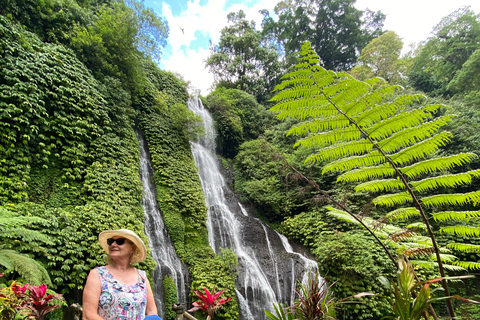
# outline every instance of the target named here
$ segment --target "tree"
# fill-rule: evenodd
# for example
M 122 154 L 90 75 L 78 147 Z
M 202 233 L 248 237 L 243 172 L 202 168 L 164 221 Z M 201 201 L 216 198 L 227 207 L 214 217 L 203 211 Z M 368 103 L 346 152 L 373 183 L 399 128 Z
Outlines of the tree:
M 207 96 L 208 107 L 212 114 L 218 130 L 217 145 L 222 155 L 228 158 L 233 158 L 238 152 L 239 147 L 244 141 L 256 138 L 261 134 L 263 130 L 261 121 L 265 110 L 262 105 L 258 104 L 254 96 L 240 90 L 234 89 L 218 88 Z
M 436 152 L 450 140 L 451 134 L 438 129 L 450 121 L 450 116 L 434 117 L 440 105 L 417 106 L 411 110 L 405 108 L 422 102 L 422 95 L 394 95 L 400 87 L 390 86 L 375 89 L 374 84 L 381 79 L 374 79 L 364 82 L 356 80 L 346 73 L 328 71 L 318 65 L 320 60 L 307 41 L 302 47 L 301 55 L 295 69 L 283 77 L 284 81 L 276 87 L 277 93 L 272 100 L 278 103 L 270 110 L 279 112 L 279 118 L 293 117 L 305 121 L 289 130 L 288 134 L 308 135 L 295 145 L 318 146 L 320 150 L 306 158 L 306 162 L 316 163 L 325 161 L 323 172 L 343 172 L 336 181 L 359 182 L 355 191 L 366 191 L 379 194 L 372 202 L 375 206 L 398 207 L 385 215 L 385 220 L 405 219 L 412 216 L 420 217 L 430 241 L 421 247 L 403 248 L 403 254 L 414 256 L 417 251 L 434 255 L 441 276 L 446 277 L 440 248 L 436 240 L 430 217 L 439 223 L 449 221 L 438 230 L 447 234 L 479 237 L 480 230 L 469 219 L 480 216 L 480 211 L 465 211 L 477 205 L 480 199 L 480 191 L 465 193 L 453 193 L 456 187 L 471 184 L 473 179 L 480 176 L 480 169 L 454 174 L 444 172 L 472 161 L 476 155 L 472 153 L 462 153 L 450 156 L 441 156 Z M 479 252 L 478 246 L 452 242 L 447 245 L 457 250 L 469 252 Z M 344 214 L 359 219 L 345 207 L 341 209 L 330 207 L 332 214 Z M 479 268 L 479 262 L 456 262 L 461 267 Z M 401 236 L 407 238 L 416 232 L 406 229 Z M 449 296 L 449 289 L 444 280 L 445 295 Z M 454 211 L 450 208 L 460 205 L 463 210 Z M 454 317 L 453 307 L 449 304 L 450 317 Z M 384 249 L 391 256 L 389 249 Z
M 450 83 L 475 51 L 480 48 L 480 14 L 475 14 L 468 6 L 457 10 L 441 20 L 433 29 L 433 36 L 429 38 L 427 42 L 422 44 L 416 57 L 411 71 L 409 75 L 410 81 L 415 88 L 423 91 L 432 95 L 442 95 L 447 97 L 452 95 L 452 90 L 456 91 L 455 85 L 449 86 Z
M 266 41 L 260 32 L 256 30 L 254 21 L 248 21 L 244 12 L 241 9 L 239 12 L 228 14 L 228 22 L 233 24 L 222 29 L 221 33 L 220 42 L 217 46 L 213 47 L 211 54 L 206 61 L 206 65 L 214 75 L 217 86 L 238 89 L 245 91 L 257 97 L 258 101 L 263 101 L 268 100 L 267 94 L 273 89 L 276 80 L 282 69 L 279 62 L 277 53 Z
M 403 41 L 395 32 L 391 31 L 383 34 L 379 37 L 374 39 L 363 49 L 359 58 L 358 59 L 358 64 L 352 69 L 350 73 L 359 80 L 363 81 L 375 77 L 380 77 L 392 84 L 400 84 L 405 82 L 408 65 L 408 60 L 399 58 L 403 47 Z
M 314 49 L 320 56 L 326 69 L 348 70 L 354 65 L 361 51 L 372 39 L 377 37 L 381 34 L 385 15 L 380 12 L 373 12 L 369 10 L 361 11 L 354 7 L 355 0 L 286 0 L 279 2 L 275 8 L 275 12 L 279 17 L 277 22 L 264 11 L 263 30 L 264 34 L 269 34 L 276 38 L 284 48 L 284 52 L 290 64 L 294 62 L 293 54 L 299 50 L 303 42 L 307 40 L 311 42 Z

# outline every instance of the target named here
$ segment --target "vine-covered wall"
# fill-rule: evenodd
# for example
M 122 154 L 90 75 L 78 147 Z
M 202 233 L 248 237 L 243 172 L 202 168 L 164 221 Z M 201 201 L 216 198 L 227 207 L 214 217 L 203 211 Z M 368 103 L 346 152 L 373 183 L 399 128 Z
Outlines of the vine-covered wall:
M 185 83 L 168 72 L 162 71 L 150 60 L 137 53 L 135 62 L 131 67 L 123 66 L 133 77 L 102 71 L 104 67 L 111 71 L 111 66 L 93 66 L 78 45 L 69 47 L 59 43 L 44 43 L 35 33 L 31 33 L 11 18 L 0 15 L 0 139 L 0 207 L 23 217 L 40 217 L 45 220 L 34 220 L 30 229 L 40 231 L 51 239 L 38 245 L 22 242 L 22 235 L 12 233 L 0 249 L 12 249 L 27 255 L 45 267 L 51 280 L 50 288 L 65 295 L 69 304 L 79 299 L 89 270 L 105 263 L 103 252 L 98 244 L 97 235 L 105 229 L 128 228 L 136 232 L 148 243 L 143 231 L 144 212 L 141 204 L 142 186 L 139 176 L 139 145 L 133 130 L 135 125 L 141 128 L 146 138 L 154 167 L 158 201 L 167 227 L 181 260 L 190 267 L 192 286 L 190 291 L 191 299 L 195 300 L 194 291 L 203 288 L 225 290 L 228 296 L 235 296 L 234 287 L 236 256 L 231 252 L 217 256 L 209 246 L 206 224 L 206 208 L 198 174 L 190 149 L 189 140 L 200 131 L 197 117 L 186 108 L 188 96 Z M 217 316 L 221 319 L 238 319 L 238 309 L 235 302 L 230 304 Z M 176 301 L 176 289 L 167 278 L 164 283 L 167 307 Z M 1 272 L 7 271 L 0 281 L 4 282 L 19 278 L 18 270 L 6 270 L 1 266 Z M 149 255 L 138 267 L 151 273 L 155 264 Z M 174 314 L 167 309 L 167 319 L 173 319 Z

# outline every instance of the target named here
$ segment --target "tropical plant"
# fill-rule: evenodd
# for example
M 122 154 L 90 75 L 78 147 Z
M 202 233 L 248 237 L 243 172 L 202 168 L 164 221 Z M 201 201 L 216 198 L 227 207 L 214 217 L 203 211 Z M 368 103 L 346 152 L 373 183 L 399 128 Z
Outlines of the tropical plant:
M 480 236 L 479 228 L 468 225 L 470 218 L 480 216 L 480 211 L 440 211 L 440 207 L 460 205 L 464 207 L 475 206 L 480 200 L 480 191 L 465 193 L 443 193 L 471 183 L 473 178 L 480 176 L 480 169 L 449 175 L 450 169 L 464 165 L 476 157 L 474 153 L 464 153 L 448 156 L 439 155 L 439 148 L 447 144 L 452 134 L 438 129 L 451 120 L 451 116 L 435 116 L 441 105 L 421 105 L 424 99 L 422 95 L 398 94 L 401 88 L 397 86 L 376 85 L 383 80 L 376 78 L 362 83 L 346 73 L 329 71 L 319 66 L 320 58 L 311 48 L 310 43 L 304 42 L 299 60 L 291 72 L 283 76 L 283 82 L 276 87 L 277 94 L 271 99 L 277 103 L 271 110 L 277 112 L 280 119 L 291 117 L 304 121 L 289 130 L 288 134 L 308 135 L 294 145 L 315 146 L 320 150 L 306 158 L 306 162 L 324 162 L 323 173 L 346 171 L 337 177 L 337 181 L 359 183 L 354 190 L 383 193 L 372 200 L 376 206 L 401 207 L 386 214 L 384 221 L 420 217 L 430 240 L 420 249 L 404 250 L 412 255 L 419 251 L 422 255 L 432 254 L 435 258 L 441 277 L 445 277 L 444 263 L 429 220 L 432 215 L 437 221 L 458 220 L 460 224 L 441 227 L 439 231 L 452 234 Z M 354 214 L 337 202 L 338 208 L 330 208 L 331 212 L 348 214 L 365 226 L 361 217 Z M 450 243 L 451 248 L 463 250 L 475 250 L 476 246 Z M 476 262 L 462 262 L 461 267 L 478 268 L 480 264 Z M 417 235 L 412 228 L 403 232 L 403 239 Z M 450 296 L 446 282 L 442 281 L 446 295 Z M 454 317 L 453 307 L 448 301 L 450 315 Z M 396 265 L 389 250 L 384 246 L 392 261 Z
M 427 310 L 430 304 L 439 300 L 455 298 L 464 300 L 470 303 L 480 304 L 480 302 L 464 299 L 458 296 L 448 297 L 442 297 L 432 298 L 432 293 L 443 288 L 439 287 L 432 289 L 430 285 L 444 280 L 444 278 L 438 278 L 431 280 L 418 282 L 415 278 L 415 273 L 412 266 L 407 260 L 400 256 L 398 261 L 399 267 L 397 274 L 397 283 L 390 283 L 386 277 L 379 277 L 380 282 L 386 287 L 393 290 L 394 299 L 388 299 L 392 306 L 395 317 L 389 316 L 384 317 L 385 319 L 389 318 L 399 320 L 417 320 L 425 316 L 428 318 Z M 465 278 L 472 278 L 475 276 L 470 276 L 452 277 L 447 279 L 454 280 Z
M 0 314 L 3 319 L 15 319 L 18 314 L 22 316 L 26 319 L 32 319 L 43 320 L 47 314 L 57 309 L 65 304 L 64 300 L 61 294 L 47 294 L 47 288 L 46 284 L 35 286 L 28 284 L 22 286 L 14 281 L 13 281 L 9 287 L 1 288 L 0 291 Z
M 193 303 L 193 308 L 189 309 L 188 312 L 193 312 L 198 310 L 202 310 L 205 314 L 207 316 L 207 320 L 211 320 L 217 311 L 222 308 L 222 305 L 230 301 L 232 297 L 225 298 L 221 298 L 218 302 L 217 300 L 220 296 L 225 290 L 218 291 L 212 295 L 205 287 L 204 289 L 205 295 L 199 290 L 195 291 L 195 293 L 200 300 Z
M 15 319 L 16 315 L 18 312 L 18 307 L 22 305 L 23 301 L 22 297 L 27 289 L 28 284 L 21 286 L 14 281 L 8 287 L 0 288 L 0 313 L 1 319 Z M 4 275 L 3 272 L 0 277 Z
M 64 304 L 64 300 L 61 294 L 47 294 L 47 285 L 43 284 L 39 286 L 28 285 L 28 293 L 24 293 L 24 301 L 18 309 L 21 310 L 21 314 L 25 316 L 28 319 L 34 319 L 43 320 L 47 314 L 59 308 Z
M 285 305 L 285 310 L 280 303 L 273 304 L 276 315 L 265 309 L 265 313 L 269 319 L 274 320 L 331 320 L 336 319 L 336 313 L 335 308 L 342 303 L 346 303 L 352 298 L 356 299 L 368 296 L 373 296 L 373 293 L 365 292 L 349 297 L 341 299 L 335 299 L 331 289 L 335 283 L 328 285 L 327 281 L 319 275 L 318 269 L 315 274 L 308 272 L 308 279 L 305 283 L 299 282 L 298 288 L 294 290 L 297 297 L 292 306 Z
M 44 282 L 51 283 L 48 273 L 42 264 L 38 262 L 22 251 L 38 252 L 44 250 L 41 245 L 53 244 L 47 236 L 40 232 L 26 227 L 35 224 L 47 224 L 47 221 L 41 218 L 33 216 L 26 217 L 10 211 L 0 206 L 0 271 L 3 267 L 5 272 L 10 273 L 17 273 L 26 281 L 37 284 Z

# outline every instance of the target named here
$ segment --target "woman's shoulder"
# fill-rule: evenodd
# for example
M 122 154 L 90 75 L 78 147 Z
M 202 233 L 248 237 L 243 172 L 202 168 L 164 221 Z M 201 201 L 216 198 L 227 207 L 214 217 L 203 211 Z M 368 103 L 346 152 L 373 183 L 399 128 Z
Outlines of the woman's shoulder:
M 146 272 L 143 270 L 137 268 L 138 272 L 138 273 L 142 279 L 146 279 Z
M 97 273 L 102 274 L 107 272 L 108 271 L 106 267 L 107 266 L 98 266 L 93 269 L 92 268 L 92 272 L 94 269 Z

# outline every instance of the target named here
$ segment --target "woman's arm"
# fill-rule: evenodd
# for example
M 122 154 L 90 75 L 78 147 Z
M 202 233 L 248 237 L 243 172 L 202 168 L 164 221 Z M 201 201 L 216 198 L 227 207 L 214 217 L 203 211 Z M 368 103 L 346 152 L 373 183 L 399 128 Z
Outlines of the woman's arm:
M 100 295 L 101 293 L 101 284 L 99 276 L 96 269 L 92 269 L 89 273 L 83 293 L 83 320 L 104 320 L 97 313 Z
M 147 315 L 157 315 L 157 309 L 153 295 L 153 293 L 149 282 L 147 278 L 146 280 L 147 294 L 146 316 Z

